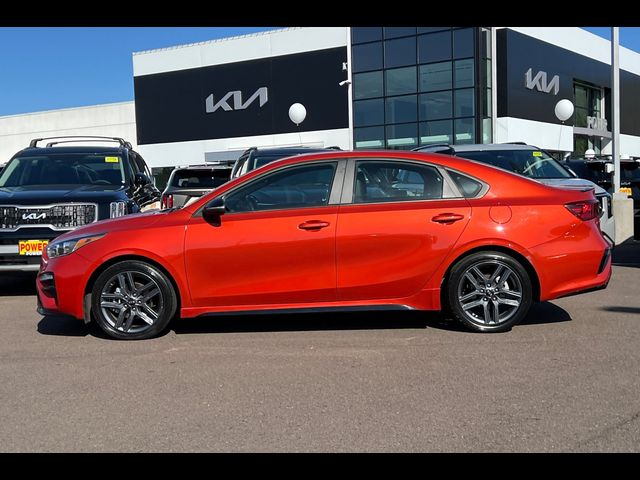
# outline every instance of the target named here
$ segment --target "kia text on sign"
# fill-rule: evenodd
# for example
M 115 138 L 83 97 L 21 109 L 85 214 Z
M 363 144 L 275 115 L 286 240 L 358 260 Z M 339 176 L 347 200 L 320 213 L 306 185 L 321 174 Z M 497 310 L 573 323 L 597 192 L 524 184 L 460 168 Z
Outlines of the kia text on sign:
M 550 82 L 547 82 L 547 72 L 539 71 L 534 77 L 532 74 L 532 68 L 529 68 L 525 75 L 525 87 L 531 90 L 537 90 L 544 93 L 550 93 L 553 89 L 553 95 L 557 95 L 559 90 L 559 76 L 557 75 L 553 76 Z
M 212 93 L 205 99 L 206 113 L 213 113 L 221 107 L 224 111 L 239 110 L 244 110 L 257 99 L 259 99 L 259 107 L 261 107 L 268 102 L 268 91 L 267 87 L 260 87 L 246 102 L 242 102 L 242 91 L 231 91 L 222 97 L 218 102 L 214 104 L 214 96 Z M 227 101 L 233 96 L 233 108 Z

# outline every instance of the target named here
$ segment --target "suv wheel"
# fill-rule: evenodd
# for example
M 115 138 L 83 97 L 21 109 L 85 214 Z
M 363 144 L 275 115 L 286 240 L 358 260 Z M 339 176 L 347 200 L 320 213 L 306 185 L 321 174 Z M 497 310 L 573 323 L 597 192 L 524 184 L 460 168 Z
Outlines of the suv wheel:
M 499 332 L 508 330 L 522 320 L 526 315 L 532 303 L 532 285 L 528 274 L 522 265 L 511 256 L 498 252 L 479 252 L 464 258 L 453 267 L 446 288 L 449 309 L 456 319 L 469 329 L 480 332 Z
M 98 324 L 109 336 L 118 339 L 145 339 L 159 335 L 166 328 L 176 312 L 177 300 L 173 286 L 165 274 L 155 267 L 140 261 L 123 261 L 108 268 L 98 276 L 92 291 L 92 313 Z

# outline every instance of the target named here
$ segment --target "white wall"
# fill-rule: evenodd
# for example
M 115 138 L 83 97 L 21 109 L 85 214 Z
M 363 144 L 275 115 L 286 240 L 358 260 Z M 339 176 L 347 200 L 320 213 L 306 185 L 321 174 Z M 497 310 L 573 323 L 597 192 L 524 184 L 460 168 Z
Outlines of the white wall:
M 171 143 L 140 145 L 138 150 L 151 168 L 158 167 L 205 163 L 205 152 L 235 152 L 231 156 L 235 158 L 239 157 L 238 151 L 243 151 L 250 147 L 268 147 L 295 146 L 299 145 L 317 147 L 338 146 L 343 149 L 349 149 L 350 134 L 348 128 L 331 130 L 316 131 L 259 136 Z
M 136 135 L 134 102 L 118 103 L 47 111 L 0 117 L 0 163 L 5 163 L 18 151 L 28 146 L 31 139 L 36 138 L 66 135 L 93 135 L 122 137 L 136 147 Z
M 349 27 L 305 27 L 274 30 L 198 43 L 167 48 L 133 53 L 133 66 L 134 76 L 139 76 L 178 70 L 245 61 L 262 58 L 346 46 L 348 41 Z
M 494 136 L 494 143 L 501 143 L 521 141 L 545 149 L 558 151 L 573 152 L 573 126 L 568 126 L 522 119 L 513 117 L 498 117 L 496 120 L 496 130 Z

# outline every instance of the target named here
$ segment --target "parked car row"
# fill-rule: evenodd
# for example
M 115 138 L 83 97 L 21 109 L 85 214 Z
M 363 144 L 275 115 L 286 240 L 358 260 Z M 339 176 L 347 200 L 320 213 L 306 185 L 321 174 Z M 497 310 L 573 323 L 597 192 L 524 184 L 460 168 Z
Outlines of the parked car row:
M 448 310 L 462 324 L 473 331 L 505 331 L 520 322 L 533 302 L 607 287 L 611 272 L 612 224 L 610 194 L 590 181 L 579 179 L 569 166 L 563 165 L 538 148 L 522 144 L 468 146 L 432 145 L 417 152 L 393 151 L 344 152 L 336 148 L 250 148 L 232 165 L 193 165 L 175 168 L 162 195 L 156 188 L 144 159 L 122 138 L 91 137 L 95 141 L 113 142 L 115 146 L 69 146 L 88 137 L 35 139 L 9 161 L 0 174 L 0 270 L 37 270 L 38 310 L 41 314 L 56 313 L 96 322 L 112 337 L 123 339 L 150 338 L 162 332 L 174 316 L 190 317 L 253 311 L 298 311 L 376 309 Z

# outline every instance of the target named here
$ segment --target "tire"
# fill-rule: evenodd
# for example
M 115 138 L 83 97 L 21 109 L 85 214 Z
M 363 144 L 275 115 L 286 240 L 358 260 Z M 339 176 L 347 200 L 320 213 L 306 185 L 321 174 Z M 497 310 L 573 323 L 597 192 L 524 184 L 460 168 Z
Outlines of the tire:
M 92 316 L 103 331 L 113 338 L 124 340 L 136 340 L 152 338 L 159 335 L 167 328 L 177 309 L 177 298 L 175 290 L 169 278 L 156 267 L 141 261 L 126 260 L 112 265 L 98 276 L 92 290 Z
M 532 284 L 528 273 L 521 263 L 509 255 L 494 251 L 473 253 L 455 264 L 450 273 L 446 286 L 447 306 L 455 319 L 468 329 L 477 332 L 501 332 L 509 330 L 526 316 L 532 304 Z

